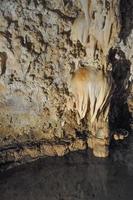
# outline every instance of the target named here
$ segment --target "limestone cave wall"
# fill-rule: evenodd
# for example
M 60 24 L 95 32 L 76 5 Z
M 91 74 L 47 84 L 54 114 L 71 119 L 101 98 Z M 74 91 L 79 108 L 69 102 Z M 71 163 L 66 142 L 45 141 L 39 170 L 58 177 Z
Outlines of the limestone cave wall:
M 84 0 L 16 0 L 0 0 L 0 146 L 2 162 L 6 156 L 7 161 L 18 160 L 29 155 L 34 158 L 45 155 L 63 155 L 70 151 L 86 148 L 86 144 L 78 132 L 82 127 L 77 124 L 74 112 L 67 110 L 67 100 L 69 96 L 69 91 L 71 74 L 79 65 L 92 66 L 104 69 L 114 70 L 113 72 L 116 80 L 123 79 L 126 87 L 129 80 L 132 81 L 133 71 L 133 30 L 133 4 L 132 0 L 96 0 L 92 1 Z M 129 75 L 123 78 L 124 73 Z M 132 101 L 130 97 L 130 105 Z

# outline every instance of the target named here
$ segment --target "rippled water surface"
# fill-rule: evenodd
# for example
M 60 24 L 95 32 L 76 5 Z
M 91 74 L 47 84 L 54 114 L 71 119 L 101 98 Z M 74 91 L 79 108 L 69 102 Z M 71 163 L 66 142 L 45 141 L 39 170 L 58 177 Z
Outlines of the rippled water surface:
M 112 148 L 111 156 L 107 159 L 99 159 L 92 156 L 90 151 L 86 152 L 80 152 L 72 153 L 64 157 L 60 158 L 48 158 L 42 159 L 26 165 L 12 169 L 6 172 L 0 173 L 0 199 L 3 200 L 89 200 L 93 199 L 100 200 L 133 200 L 133 136 L 130 136 L 129 140 L 119 145 L 115 144 Z

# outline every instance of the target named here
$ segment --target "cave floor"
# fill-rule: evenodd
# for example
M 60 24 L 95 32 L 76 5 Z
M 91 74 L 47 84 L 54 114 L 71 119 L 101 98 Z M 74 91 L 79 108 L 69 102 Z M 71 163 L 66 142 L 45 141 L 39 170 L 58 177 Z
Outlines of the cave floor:
M 130 135 L 128 139 L 120 143 L 118 142 L 111 145 L 111 154 L 109 158 L 103 159 L 95 158 L 92 154 L 90 150 L 81 152 L 77 152 L 71 153 L 63 157 L 51 157 L 35 161 L 35 162 L 16 167 L 7 171 L 0 173 L 0 199 L 3 200 L 66 200 L 123 200 L 131 200 L 133 197 L 133 135 Z

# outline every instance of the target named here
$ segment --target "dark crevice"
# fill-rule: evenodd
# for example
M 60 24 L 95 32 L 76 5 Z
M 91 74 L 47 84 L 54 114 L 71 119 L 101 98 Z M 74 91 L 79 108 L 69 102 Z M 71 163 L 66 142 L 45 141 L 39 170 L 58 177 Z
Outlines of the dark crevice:
M 127 37 L 129 36 L 133 28 L 133 0 L 120 0 L 120 6 L 121 22 L 121 29 L 119 37 L 123 40 L 124 44 L 126 44 Z
M 0 52 L 0 56 L 1 68 L 1 74 L 0 75 L 1 75 L 5 74 L 6 70 L 6 66 L 7 56 L 6 52 Z
M 65 7 L 66 5 L 70 4 L 70 6 L 73 6 L 73 2 L 69 0 L 63 0 L 64 4 Z
M 103 22 L 102 29 L 104 29 L 106 21 L 106 16 L 104 16 L 104 21 Z
M 73 22 L 75 19 L 75 17 L 71 17 L 67 15 L 66 15 L 63 13 L 58 9 L 53 9 L 47 6 L 46 5 L 46 9 L 55 13 L 61 17 L 62 19 L 67 21 L 68 20 Z
M 131 64 L 130 61 L 126 59 L 124 52 L 117 48 L 115 49 L 111 49 L 109 53 L 109 61 L 112 65 L 112 76 L 114 80 L 115 87 L 111 101 L 111 104 L 109 116 L 109 121 L 110 129 L 111 131 L 117 129 L 122 128 L 127 130 L 130 131 L 130 115 L 128 107 L 127 100 L 129 93 L 129 88 L 128 79 L 129 81 L 130 68 Z
M 109 45 L 111 37 L 112 36 L 113 24 L 111 24 L 110 32 L 108 42 Z

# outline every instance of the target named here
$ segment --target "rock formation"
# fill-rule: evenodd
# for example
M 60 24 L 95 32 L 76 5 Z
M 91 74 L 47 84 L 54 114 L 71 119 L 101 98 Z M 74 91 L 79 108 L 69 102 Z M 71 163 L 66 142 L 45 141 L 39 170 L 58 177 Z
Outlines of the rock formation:
M 29 147 L 33 142 L 35 145 L 41 141 L 46 144 L 55 145 L 56 155 L 61 155 L 72 150 L 84 149 L 87 145 L 84 142 L 84 133 L 86 129 L 85 124 L 77 125 L 75 112 L 67 111 L 67 100 L 70 96 L 69 91 L 71 75 L 75 70 L 79 64 L 86 67 L 90 66 L 106 70 L 111 70 L 117 86 L 124 86 L 125 90 L 123 100 L 127 98 L 128 79 L 131 82 L 133 75 L 133 70 L 132 65 L 133 61 L 132 38 L 133 34 L 132 29 L 133 10 L 132 0 L 126 2 L 122 0 L 93 0 L 95 1 L 87 0 L 57 0 L 29 0 L 5 1 L 1 0 L 0 13 L 0 145 L 2 162 L 7 159 L 15 160 L 15 154 L 19 155 L 17 160 L 20 160 L 22 154 L 28 143 Z M 115 117 L 112 115 L 112 121 L 120 116 L 117 112 L 119 103 L 114 106 L 116 108 Z M 41 151 L 40 155 L 46 155 L 45 151 Z M 39 156 L 40 149 L 36 145 L 37 151 Z M 59 145 L 63 145 L 63 149 L 59 149 Z M 26 155 L 31 156 L 30 150 Z M 80 138 L 83 142 L 78 142 Z
M 74 23 L 72 27 L 71 37 L 73 41 L 75 41 L 79 40 L 86 49 L 87 59 L 92 61 L 95 62 L 97 61 L 101 67 L 106 69 L 107 65 L 107 58 L 109 50 L 114 46 L 115 46 L 116 42 L 117 42 L 120 29 L 120 23 L 119 2 L 121 2 L 117 0 L 113 1 L 114 0 L 106 1 L 101 1 L 93 0 L 95 1 L 87 0 L 81 0 L 82 10 L 82 14 L 78 16 Z

